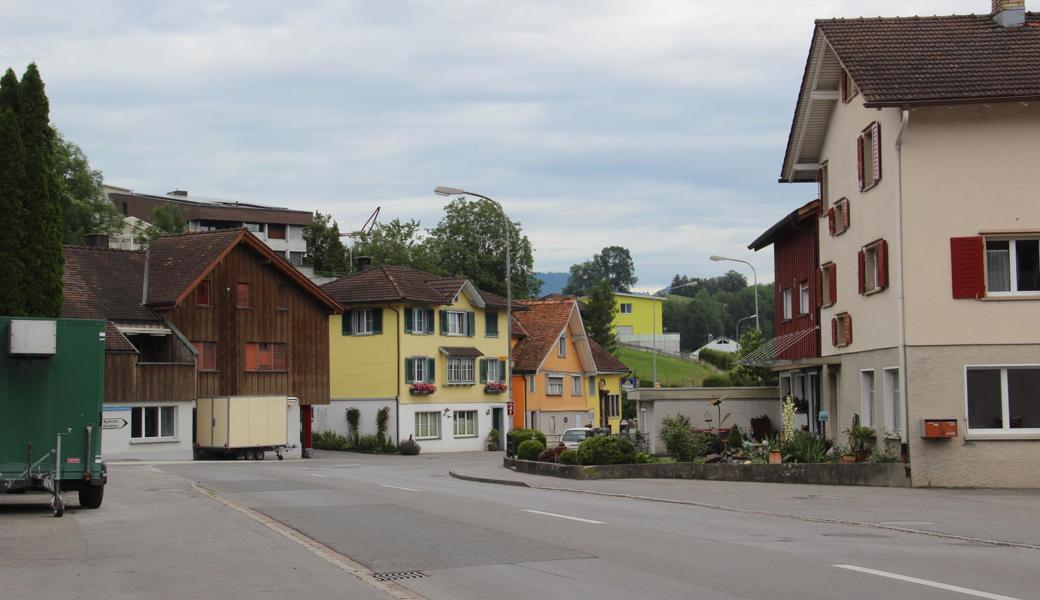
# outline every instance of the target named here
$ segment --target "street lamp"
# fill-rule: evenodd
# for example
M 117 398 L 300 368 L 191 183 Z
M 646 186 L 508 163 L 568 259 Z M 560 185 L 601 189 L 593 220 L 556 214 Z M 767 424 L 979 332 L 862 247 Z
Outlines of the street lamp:
M 757 284 L 757 273 L 753 265 L 747 261 L 739 259 L 725 257 L 716 255 L 713 255 L 708 258 L 713 261 L 728 261 L 739 262 L 748 265 L 751 269 L 753 274 L 755 307 L 755 328 L 761 332 L 759 318 L 758 293 Z
M 504 231 L 506 256 L 505 256 L 507 299 L 506 315 L 507 329 L 506 340 L 507 344 L 506 379 L 509 392 L 509 399 L 513 402 L 512 359 L 512 324 L 511 317 L 512 299 L 511 276 L 510 232 L 509 221 L 502 206 L 492 198 L 458 188 L 442 186 L 437 186 L 433 192 L 438 196 L 472 196 L 483 199 L 496 207 L 502 218 Z M 503 418 L 500 439 L 505 441 L 507 432 L 512 427 L 508 421 L 508 411 L 503 410 Z
M 657 295 L 671 290 L 695 284 L 700 282 L 696 280 L 672 286 L 668 286 L 657 291 L 651 295 L 652 303 L 652 343 L 653 347 L 652 354 L 652 372 L 653 384 L 656 389 L 657 385 L 656 372 L 656 356 L 657 352 L 656 339 L 656 309 L 657 303 L 656 299 Z
M 736 324 L 736 340 L 739 345 L 740 338 L 739 331 L 740 323 L 746 320 L 757 317 L 754 315 L 750 315 L 750 316 L 739 319 Z

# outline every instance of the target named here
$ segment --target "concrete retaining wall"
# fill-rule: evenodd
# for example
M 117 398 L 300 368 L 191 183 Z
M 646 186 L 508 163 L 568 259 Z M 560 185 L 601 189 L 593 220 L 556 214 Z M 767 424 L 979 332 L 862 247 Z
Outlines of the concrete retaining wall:
M 910 465 L 902 463 L 889 463 L 879 464 L 863 463 L 847 465 L 843 464 L 802 464 L 788 463 L 779 465 L 757 464 L 708 464 L 684 463 L 640 464 L 585 466 L 565 465 L 505 458 L 503 465 L 518 472 L 582 480 L 633 478 L 691 479 L 772 483 L 788 483 L 826 485 L 843 485 L 889 487 L 910 487 Z

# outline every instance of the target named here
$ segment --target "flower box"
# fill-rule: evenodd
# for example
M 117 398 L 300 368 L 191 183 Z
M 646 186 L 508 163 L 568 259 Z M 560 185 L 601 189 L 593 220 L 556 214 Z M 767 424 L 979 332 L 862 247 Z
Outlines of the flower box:
M 508 389 L 508 385 L 501 383 L 487 383 L 484 389 L 485 393 L 492 394 L 500 394 L 505 393 Z
M 434 384 L 426 383 L 415 383 L 410 386 L 409 390 L 412 395 L 427 395 L 432 394 L 436 391 L 436 387 Z

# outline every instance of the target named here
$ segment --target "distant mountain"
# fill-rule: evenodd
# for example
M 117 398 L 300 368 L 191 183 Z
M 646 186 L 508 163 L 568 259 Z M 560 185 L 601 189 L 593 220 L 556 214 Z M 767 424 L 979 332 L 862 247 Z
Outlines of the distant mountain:
M 537 272 L 533 274 L 544 282 L 540 289 L 539 296 L 555 293 L 560 293 L 566 285 L 569 276 L 569 272 Z

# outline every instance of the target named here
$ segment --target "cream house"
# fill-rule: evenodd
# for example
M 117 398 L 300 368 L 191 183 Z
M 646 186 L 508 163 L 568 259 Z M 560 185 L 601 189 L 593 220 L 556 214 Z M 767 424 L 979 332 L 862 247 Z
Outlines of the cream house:
M 1040 149 L 1040 15 L 1025 12 L 1022 0 L 993 0 L 991 15 L 820 20 L 816 23 L 783 166 L 781 182 L 817 182 L 821 204 L 819 263 L 822 376 L 820 397 L 831 418 L 828 431 L 840 436 L 854 416 L 901 444 L 911 460 L 913 485 L 1040 487 L 1037 470 L 1021 468 L 1040 454 L 1040 212 L 1032 176 Z

